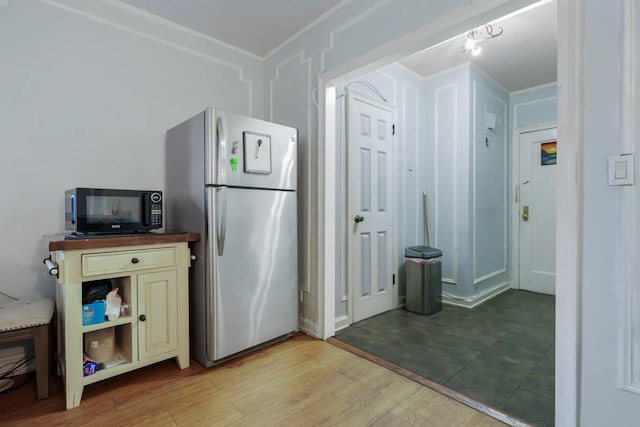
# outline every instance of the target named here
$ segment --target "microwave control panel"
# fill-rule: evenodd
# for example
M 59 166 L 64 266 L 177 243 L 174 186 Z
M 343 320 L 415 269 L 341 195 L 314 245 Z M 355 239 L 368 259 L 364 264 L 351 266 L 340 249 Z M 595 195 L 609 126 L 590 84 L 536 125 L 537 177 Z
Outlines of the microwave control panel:
M 150 209 L 151 215 L 151 228 L 162 228 L 162 194 L 158 192 L 155 192 L 150 195 L 150 199 L 151 203 L 150 205 L 151 211 Z

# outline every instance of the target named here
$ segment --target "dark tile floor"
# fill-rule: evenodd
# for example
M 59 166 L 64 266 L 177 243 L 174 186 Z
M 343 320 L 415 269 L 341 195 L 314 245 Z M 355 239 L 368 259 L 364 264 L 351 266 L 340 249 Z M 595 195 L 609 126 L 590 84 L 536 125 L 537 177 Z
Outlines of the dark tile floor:
M 537 426 L 553 426 L 554 422 L 555 328 L 555 297 L 519 290 L 509 290 L 472 309 L 444 305 L 440 312 L 427 316 L 411 313 L 399 308 L 357 323 L 336 333 L 337 339 L 423 376 Z

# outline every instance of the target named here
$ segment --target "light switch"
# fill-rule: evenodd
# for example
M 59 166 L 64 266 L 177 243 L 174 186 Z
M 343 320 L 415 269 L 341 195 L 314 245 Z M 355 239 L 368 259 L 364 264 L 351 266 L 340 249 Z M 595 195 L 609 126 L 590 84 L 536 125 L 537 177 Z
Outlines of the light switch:
M 634 156 L 631 154 L 624 154 L 626 155 L 614 156 L 609 156 L 608 179 L 608 184 L 613 186 L 624 185 L 634 185 Z
M 616 180 L 625 179 L 627 178 L 627 163 L 623 161 L 617 161 L 615 162 L 614 173 L 614 177 Z

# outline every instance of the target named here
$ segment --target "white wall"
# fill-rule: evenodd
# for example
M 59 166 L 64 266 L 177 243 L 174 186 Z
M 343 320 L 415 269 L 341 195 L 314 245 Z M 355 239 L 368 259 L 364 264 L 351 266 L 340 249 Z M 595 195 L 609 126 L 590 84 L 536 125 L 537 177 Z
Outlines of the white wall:
M 509 288 L 511 279 L 510 260 L 509 203 L 510 199 L 509 184 L 509 174 L 511 161 L 508 144 L 508 133 L 509 97 L 507 92 L 478 67 L 471 67 L 472 109 L 471 113 L 472 133 L 469 143 L 471 156 L 471 189 L 472 259 L 473 295 L 476 300 L 494 291 Z M 495 117 L 494 127 L 490 128 L 488 114 Z
M 434 161 L 426 179 L 432 204 L 434 237 L 432 244 L 443 251 L 443 299 L 448 302 L 466 306 L 478 304 L 493 293 L 509 287 L 511 270 L 509 260 L 510 234 L 508 230 L 508 174 L 510 161 L 507 140 L 508 114 L 508 94 L 479 68 L 466 64 L 456 69 L 445 72 L 426 81 L 427 108 L 425 118 L 427 125 L 425 150 Z M 487 129 L 487 113 L 496 117 L 495 129 Z
M 304 245 L 303 269 L 308 273 L 301 284 L 304 291 L 302 308 L 303 328 L 313 334 L 321 335 L 318 308 L 325 296 L 318 294 L 318 280 L 324 280 L 325 271 L 317 267 L 324 254 L 318 251 L 324 237 L 324 211 L 318 211 L 316 203 L 323 193 L 323 184 L 317 181 L 318 171 L 317 166 L 325 161 L 318 150 L 318 111 L 312 95 L 319 76 L 341 83 L 388 65 L 409 54 L 459 34 L 471 28 L 530 4 L 534 0 L 482 0 L 473 2 L 454 0 L 446 2 L 411 0 L 353 0 L 295 39 L 266 59 L 264 64 L 265 82 L 279 81 L 284 70 L 300 78 L 283 85 L 266 87 L 265 102 L 268 117 L 276 121 L 284 121 L 287 117 L 300 116 L 306 110 L 305 120 L 294 124 L 301 133 L 302 157 L 300 161 L 306 183 L 301 195 L 307 208 L 300 223 L 309 239 Z M 407 48 L 403 50 L 389 48 L 389 43 L 400 38 L 407 38 Z M 411 38 L 411 32 L 426 30 L 430 34 L 418 40 Z M 429 26 L 432 22 L 439 19 L 441 23 L 437 26 Z M 332 306 L 335 296 L 331 291 L 331 301 L 326 302 Z M 331 272 L 332 276 L 326 279 L 332 282 L 335 272 Z
M 554 122 L 557 120 L 557 83 L 527 89 L 510 94 L 511 119 L 511 129 L 540 124 Z
M 634 314 L 623 298 L 631 295 L 637 311 L 637 286 L 626 286 L 638 277 L 623 249 L 632 248 L 623 244 L 632 238 L 636 246 L 638 236 L 626 237 L 622 224 L 623 204 L 634 198 L 621 196 L 625 190 L 606 186 L 606 160 L 608 155 L 623 153 L 621 104 L 625 94 L 621 87 L 623 57 L 621 28 L 626 19 L 620 5 L 635 3 L 627 0 L 569 0 L 561 5 L 561 16 L 569 9 L 575 18 L 561 21 L 560 25 L 577 24 L 577 28 L 561 28 L 561 43 L 571 55 L 576 47 L 578 57 L 584 52 L 584 62 L 565 64 L 575 58 L 562 57 L 562 71 L 567 78 L 558 93 L 584 94 L 584 99 L 567 99 L 565 106 L 573 112 L 558 114 L 560 118 L 574 118 L 578 122 L 564 124 L 564 128 L 578 128 L 577 145 L 569 147 L 563 152 L 574 160 L 574 164 L 563 165 L 562 185 L 581 183 L 579 188 L 564 190 L 562 194 L 577 191 L 577 213 L 572 210 L 572 202 L 559 204 L 563 220 L 572 218 L 584 225 L 582 237 L 570 234 L 573 224 L 563 221 L 562 237 L 569 248 L 574 241 L 580 244 L 579 253 L 560 257 L 571 261 L 576 258 L 581 269 L 577 276 L 570 271 L 562 277 L 577 278 L 580 283 L 565 283 L 570 289 L 560 294 L 563 311 L 559 312 L 561 339 L 573 339 L 571 329 L 576 326 L 581 332 L 575 361 L 570 354 L 561 354 L 558 378 L 572 380 L 573 371 L 580 376 L 579 395 L 557 396 L 560 402 L 576 403 L 576 408 L 559 407 L 556 413 L 562 420 L 571 420 L 570 425 L 637 425 L 638 396 L 627 391 L 620 391 L 621 367 L 631 347 L 637 356 L 637 340 L 625 343 L 623 331 Z M 316 109 L 310 99 L 318 75 L 325 70 L 324 78 L 329 80 L 344 74 L 374 70 L 420 48 L 456 34 L 504 14 L 510 7 L 517 8 L 532 2 L 522 1 L 505 2 L 488 0 L 446 2 L 415 0 L 361 1 L 353 0 L 325 21 L 304 34 L 267 59 L 264 70 L 267 82 L 275 73 L 275 68 L 300 52 L 309 62 L 298 70 L 308 76 L 304 85 L 297 88 L 308 96 L 304 103 L 285 106 L 290 111 L 303 107 L 309 112 L 308 135 L 317 135 Z M 312 283 L 304 305 L 304 315 L 312 328 L 318 320 L 318 304 L 322 304 L 322 295 L 312 293 L 318 283 Z M 573 321 L 572 301 L 579 301 L 580 319 Z M 562 391 L 572 394 L 577 383 L 559 384 Z M 584 77 L 584 86 L 573 86 L 576 74 Z M 561 342 L 559 350 L 571 352 L 573 344 Z M 310 191 L 310 200 L 324 201 L 320 194 Z M 314 238 L 322 235 L 326 218 L 317 218 L 324 220 Z M 626 211 L 636 222 L 638 215 L 627 207 Z M 322 261 L 322 254 L 314 253 L 310 259 Z M 319 271 L 311 280 L 324 279 Z M 426 26 L 438 18 L 441 25 Z M 310 152 L 317 153 L 314 143 L 310 143 Z M 419 40 L 414 31 L 423 35 Z M 587 14 L 580 14 L 583 6 Z
M 54 296 L 54 280 L 46 274 L 42 261 L 48 254 L 46 236 L 64 231 L 64 190 L 77 186 L 144 189 L 164 189 L 164 139 L 166 130 L 210 105 L 240 113 L 263 117 L 262 62 L 256 58 L 236 50 L 231 50 L 212 40 L 114 2 L 12 0 L 0 3 L 0 142 L 3 154 L 0 158 L 1 201 L 0 224 L 4 243 L 0 248 L 0 291 L 19 298 Z
M 637 86 L 640 76 L 638 66 L 640 35 L 640 19 L 637 2 L 619 1 L 585 1 L 585 23 L 584 46 L 584 64 L 582 71 L 584 92 L 583 107 L 583 186 L 578 189 L 583 195 L 583 221 L 582 248 L 583 258 L 580 308 L 582 323 L 581 346 L 581 382 L 580 419 L 584 427 L 605 425 L 637 426 L 640 401 L 639 352 L 640 334 L 638 316 L 640 308 L 638 296 L 638 208 L 639 182 L 636 175 L 635 185 L 631 187 L 607 186 L 607 156 L 631 152 L 638 154 L 640 146 L 637 133 L 639 92 Z M 626 43 L 632 43 L 631 50 L 625 54 Z
M 265 107 L 269 119 L 298 117 L 295 123 L 306 140 L 304 172 L 308 193 L 305 203 L 308 269 L 304 314 L 310 328 L 317 327 L 319 296 L 317 292 L 318 231 L 325 219 L 317 208 L 318 113 L 311 96 L 321 71 L 332 78 L 371 64 L 359 74 L 379 68 L 409 53 L 532 2 L 525 0 L 430 1 L 418 0 L 354 0 L 266 60 L 263 77 L 258 59 L 223 47 L 207 39 L 161 23 L 110 2 L 11 0 L 0 2 L 0 143 L 4 149 L 0 162 L 2 208 L 0 212 L 4 245 L 0 248 L 1 290 L 19 297 L 53 295 L 53 280 L 45 275 L 41 262 L 47 253 L 43 236 L 62 231 L 62 193 L 72 186 L 163 187 L 162 144 L 165 129 L 210 104 L 241 113 L 260 117 Z M 638 395 L 621 387 L 638 382 L 637 374 L 625 377 L 623 366 L 629 357 L 638 369 L 637 290 L 637 199 L 638 185 L 626 189 L 606 186 L 607 156 L 638 149 L 636 141 L 626 133 L 639 118 L 622 115 L 638 101 L 637 85 L 623 86 L 626 69 L 637 76 L 638 67 L 625 67 L 622 40 L 638 42 L 637 17 L 628 0 L 570 0 L 568 5 L 584 7 L 584 41 L 575 33 L 585 61 L 574 65 L 584 80 L 579 123 L 583 138 L 579 141 L 583 154 L 578 165 L 579 216 L 582 220 L 580 287 L 568 293 L 579 296 L 580 338 L 575 369 L 580 374 L 579 423 L 584 426 L 637 426 Z M 269 84 L 284 75 L 296 77 L 289 85 Z M 393 42 L 402 39 L 406 50 L 392 50 Z M 412 38 L 412 32 L 422 32 L 420 40 Z M 267 83 L 262 100 L 262 76 Z M 637 20 L 627 27 L 629 16 Z M 428 26 L 437 19 L 441 26 Z M 625 58 L 636 59 L 636 51 Z

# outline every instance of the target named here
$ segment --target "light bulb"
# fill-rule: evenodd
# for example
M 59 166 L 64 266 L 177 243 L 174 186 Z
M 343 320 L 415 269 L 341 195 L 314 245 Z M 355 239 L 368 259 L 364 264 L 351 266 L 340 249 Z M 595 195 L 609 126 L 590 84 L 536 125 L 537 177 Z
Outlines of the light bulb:
M 481 47 L 477 46 L 478 47 L 474 47 L 471 51 L 472 56 L 478 56 L 481 52 Z
M 468 38 L 467 38 L 464 46 L 466 50 L 472 51 L 473 50 L 476 48 L 476 42 L 474 39 Z

